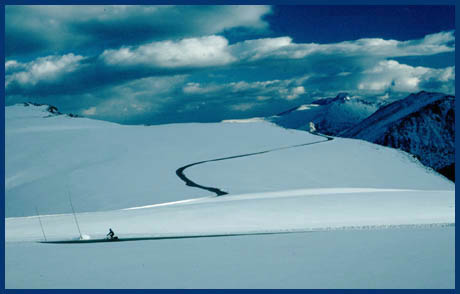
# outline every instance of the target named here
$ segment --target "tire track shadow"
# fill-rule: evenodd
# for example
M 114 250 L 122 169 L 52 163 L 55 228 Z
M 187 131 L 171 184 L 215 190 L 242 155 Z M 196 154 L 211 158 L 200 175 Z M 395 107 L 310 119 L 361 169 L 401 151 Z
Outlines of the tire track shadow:
M 229 193 L 221 190 L 221 189 L 214 187 L 209 187 L 201 185 L 193 181 L 187 177 L 184 173 L 186 169 L 196 165 L 212 162 L 227 160 L 263 154 L 271 152 L 300 147 L 312 145 L 327 142 L 332 140 L 335 138 L 325 135 L 316 133 L 314 134 L 322 137 L 327 139 L 324 140 L 312 142 L 282 147 L 275 148 L 258 152 L 244 154 L 220 158 L 201 161 L 189 164 L 181 167 L 176 170 L 176 175 L 188 186 L 197 188 L 209 191 L 216 194 L 216 197 L 226 195 Z

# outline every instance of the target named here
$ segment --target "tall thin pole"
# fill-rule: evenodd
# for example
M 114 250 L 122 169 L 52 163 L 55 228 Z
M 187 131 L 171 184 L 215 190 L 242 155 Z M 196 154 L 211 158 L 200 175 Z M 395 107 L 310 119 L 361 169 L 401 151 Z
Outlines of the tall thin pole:
M 43 226 L 41 220 L 40 215 L 38 211 L 38 209 L 35 205 L 36 212 L 39 220 L 40 225 L 44 238 L 45 242 L 47 242 L 47 240 Z
M 77 228 L 80 236 L 80 240 L 84 239 L 82 237 L 82 236 L 78 222 L 75 212 L 72 202 L 71 197 L 69 192 L 68 196 L 69 195 L 70 204 L 72 209 L 73 214 Z

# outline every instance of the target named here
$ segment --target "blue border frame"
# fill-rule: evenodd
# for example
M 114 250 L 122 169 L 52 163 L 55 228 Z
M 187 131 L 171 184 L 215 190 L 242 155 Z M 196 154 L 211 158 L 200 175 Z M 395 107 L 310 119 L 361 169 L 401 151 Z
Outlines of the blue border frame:
M 73 0 L 6 0 L 1 5 L 1 23 L 3 27 L 1 40 L 0 53 L 3 58 L 3 63 L 5 63 L 5 5 L 62 5 L 129 4 L 135 5 L 148 4 L 173 4 L 214 5 L 244 4 L 293 5 L 402 5 L 450 5 L 455 6 L 456 28 L 459 24 L 459 11 L 454 0 L 336 0 L 299 0 L 226 0 L 222 1 L 202 0 L 177 0 L 173 1 L 161 0 Z M 3 229 L 1 233 L 1 247 L 3 251 L 2 260 L 3 264 L 0 288 L 1 293 L 27 293 L 31 292 L 36 293 L 86 293 L 90 292 L 115 293 L 119 294 L 124 293 L 172 293 L 181 292 L 201 294 L 202 293 L 213 293 L 217 291 L 221 293 L 283 293 L 287 292 L 294 293 L 393 293 L 456 293 L 456 290 L 411 290 L 389 289 L 383 290 L 349 289 L 345 290 L 335 289 L 313 290 L 286 290 L 282 289 L 256 290 L 214 290 L 210 289 L 204 290 L 184 290 L 180 289 L 170 290 L 160 290 L 152 289 L 134 290 L 130 289 L 120 290 L 65 290 L 61 289 L 49 290 L 13 290 L 5 289 L 5 231 Z M 5 96 L 5 88 L 2 86 L 2 97 L 1 104 L 4 110 L 0 112 L 1 120 L 1 148 L 3 148 L 3 156 L 1 156 L 2 178 L 1 184 L 3 193 L 3 199 L 5 199 Z M 0 201 L 2 229 L 5 227 L 5 201 Z M 460 125 L 457 114 L 459 109 L 458 103 L 455 104 L 456 112 L 456 130 Z M 5 84 L 5 67 L 0 67 L 2 83 Z M 460 138 L 456 136 L 455 143 L 456 147 L 460 145 Z M 458 61 L 459 55 L 458 50 L 456 53 L 456 58 Z M 458 244 L 456 229 L 455 243 Z M 459 259 L 455 256 L 455 265 Z M 458 284 L 457 275 L 454 281 Z M 459 83 L 456 79 L 456 89 Z M 458 169 L 456 164 L 456 174 L 458 174 Z M 455 212 L 457 216 L 458 211 L 456 207 Z M 456 67 L 456 76 L 458 75 L 458 71 Z M 457 38 L 455 42 L 457 44 Z
M 402 5 L 455 5 L 456 0 L 399 0 L 327 0 L 329 1 L 321 0 L 246 0 L 223 0 L 219 1 L 213 0 L 175 0 L 171 1 L 165 0 L 84 0 L 67 0 L 63 1 L 55 0 L 5 0 L 5 5 L 79 5 L 126 4 L 130 4 L 134 5 L 149 4 L 164 5 L 169 4 L 192 5 L 234 5 L 238 4 L 243 5 L 298 5 Z
M 458 129 L 460 124 L 459 121 L 458 110 L 459 112 L 459 104 L 455 102 L 455 129 Z M 460 9 L 459 11 L 459 6 L 455 5 L 455 24 L 456 28 L 459 27 L 460 22 L 459 17 Z M 459 146 L 460 146 L 460 140 L 457 134 L 455 137 L 455 148 Z M 455 250 L 457 249 L 458 241 L 458 237 L 457 239 L 458 233 L 456 229 L 455 230 Z M 456 163 L 455 168 L 455 175 L 459 174 L 458 173 L 458 165 L 457 158 L 456 156 L 455 163 Z M 455 221 L 459 211 L 456 205 L 455 210 Z M 456 50 L 455 54 L 456 58 L 456 60 L 459 60 L 459 52 Z M 455 82 L 456 90 L 459 86 L 459 82 L 456 78 Z M 455 267 L 457 267 L 458 263 L 458 258 L 456 254 L 455 261 Z M 455 275 L 455 284 L 458 285 L 459 281 L 459 279 L 457 279 L 457 275 Z M 456 66 L 455 71 L 456 77 L 458 74 L 458 69 Z M 457 192 L 457 188 L 455 186 L 455 200 L 456 198 Z M 456 48 L 458 44 L 458 43 L 456 38 L 455 42 Z M 455 176 L 455 179 L 457 183 L 457 176 Z M 454 289 L 454 293 L 456 292 Z
M 1 166 L 2 176 L 1 187 L 3 194 L 3 201 L 1 201 L 1 209 L 2 215 L 1 220 L 2 224 L 2 228 L 5 228 L 5 165 L 5 110 L 5 87 L 2 87 L 1 103 L 4 111 L 0 111 L 2 127 L 1 128 L 1 147 L 3 148 L 3 152 L 1 158 Z M 4 44 L 5 40 L 5 8 L 3 4 L 1 7 L 1 23 L 3 26 L 1 42 L 0 51 L 1 55 L 3 58 L 3 63 L 5 63 L 5 48 Z M 4 266 L 2 267 L 3 271 L 0 288 L 5 289 L 5 233 L 4 229 L 1 234 L 1 245 L 3 249 L 2 260 Z M 0 69 L 1 73 L 1 80 L 3 85 L 5 85 L 5 67 L 1 65 Z

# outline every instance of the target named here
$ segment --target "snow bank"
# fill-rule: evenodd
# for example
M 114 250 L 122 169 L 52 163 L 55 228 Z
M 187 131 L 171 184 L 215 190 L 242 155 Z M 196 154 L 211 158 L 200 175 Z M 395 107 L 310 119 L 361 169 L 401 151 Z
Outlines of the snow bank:
M 455 223 L 455 196 L 453 191 L 394 190 L 366 189 L 328 189 L 320 190 L 285 191 L 274 193 L 265 193 L 196 199 L 186 202 L 178 202 L 163 206 L 143 207 L 102 212 L 80 213 L 77 216 L 82 233 L 90 235 L 94 238 L 103 238 L 111 227 L 120 238 L 136 236 L 150 237 L 155 236 L 170 236 L 253 233 L 270 232 L 310 231 L 366 227 L 389 227 L 409 225 L 442 225 Z M 38 217 L 6 218 L 6 241 L 36 241 L 43 240 Z M 78 231 L 72 214 L 40 216 L 48 240 L 60 240 L 78 237 Z

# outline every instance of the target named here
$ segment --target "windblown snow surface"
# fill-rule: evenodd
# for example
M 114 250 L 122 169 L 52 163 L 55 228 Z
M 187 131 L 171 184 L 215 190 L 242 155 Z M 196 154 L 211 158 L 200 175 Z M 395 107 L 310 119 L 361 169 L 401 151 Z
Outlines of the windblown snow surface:
M 50 114 L 44 106 L 6 106 L 5 227 L 5 270 L 6 288 L 455 288 L 455 205 L 454 184 L 421 164 L 406 153 L 358 140 L 336 138 L 331 140 L 301 131 L 287 130 L 263 121 L 232 122 L 209 124 L 177 124 L 154 126 L 125 126 L 101 121 Z M 40 225 L 41 221 L 48 241 L 79 239 L 79 235 L 70 206 L 70 194 L 84 240 L 103 238 L 110 226 L 120 238 L 147 238 L 143 240 L 124 242 L 61 244 L 45 244 Z M 260 152 L 269 152 L 198 164 L 184 170 L 186 177 L 201 185 L 218 188 L 230 194 L 218 197 L 205 190 L 186 186 L 175 173 L 178 168 L 197 162 Z M 37 218 L 36 207 L 42 216 Z

